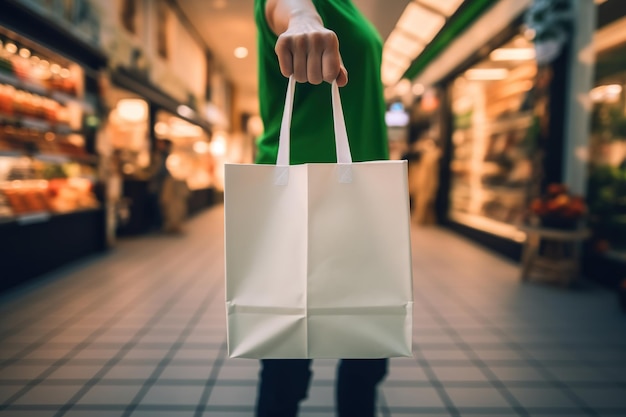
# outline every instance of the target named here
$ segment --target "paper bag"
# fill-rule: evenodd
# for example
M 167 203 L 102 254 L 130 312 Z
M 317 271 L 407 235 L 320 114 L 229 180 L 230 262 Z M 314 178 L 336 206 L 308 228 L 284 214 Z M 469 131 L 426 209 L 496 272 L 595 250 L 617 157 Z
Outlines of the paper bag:
M 225 172 L 226 305 L 229 357 L 254 358 L 380 358 L 412 355 L 412 278 L 406 161 L 384 161 L 352 163 L 337 84 L 331 87 L 338 163 L 320 163 L 289 166 L 289 133 L 295 81 L 290 78 L 280 137 L 277 165 L 226 164 Z

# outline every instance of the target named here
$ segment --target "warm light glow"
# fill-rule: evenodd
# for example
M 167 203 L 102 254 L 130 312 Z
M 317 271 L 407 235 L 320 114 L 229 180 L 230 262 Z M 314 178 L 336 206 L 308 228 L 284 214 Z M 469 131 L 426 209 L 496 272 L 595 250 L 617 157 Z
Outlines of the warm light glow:
M 411 84 L 410 80 L 406 79 L 401 79 L 396 86 L 396 92 L 399 96 L 403 96 L 407 94 L 411 91 Z
M 41 60 L 39 63 L 41 67 L 45 69 L 46 68 L 48 68 L 50 64 L 49 65 L 49 61 L 45 60 Z
M 171 118 L 168 127 L 169 135 L 173 137 L 186 138 L 198 137 L 202 136 L 203 131 L 201 127 L 190 123 L 184 120 L 177 118 Z
M 465 72 L 465 78 L 469 80 L 479 81 L 502 80 L 506 78 L 508 74 L 508 70 L 503 68 L 476 68 L 474 69 L 470 69 Z
M 500 48 L 493 51 L 490 55 L 490 59 L 493 61 L 517 61 L 530 60 L 535 59 L 536 54 L 534 48 Z
M 60 72 L 61 77 L 66 78 L 68 78 L 71 74 L 69 69 L 65 68 L 62 68 Z
M 209 152 L 210 151 L 210 147 L 208 143 L 204 141 L 198 141 L 193 144 L 193 151 L 199 154 L 204 154 Z
M 5 46 L 5 50 L 10 53 L 13 54 L 15 54 L 18 50 L 17 46 L 13 43 L 7 43 Z
M 447 16 L 452 15 L 465 0 L 419 0 L 419 2 L 429 6 Z
M 255 116 L 250 117 L 247 122 L 247 131 L 251 134 L 256 137 L 263 133 L 264 126 L 261 117 L 257 115 L 253 115 Z
M 403 74 L 405 72 L 406 68 L 395 65 L 389 62 L 383 62 L 381 70 L 381 76 L 383 84 L 387 86 L 394 84 L 398 81 Z
M 167 123 L 163 122 L 157 122 L 155 125 L 154 129 L 156 134 L 161 137 L 166 136 L 169 134 L 169 126 Z
M 195 111 L 188 106 L 184 105 L 179 105 L 177 108 L 177 112 L 180 116 L 188 118 L 193 118 L 195 115 Z
M 425 89 L 424 85 L 417 83 L 412 86 L 412 92 L 415 96 L 419 96 L 423 94 L 425 90 Z
M 50 71 L 54 74 L 59 74 L 61 70 L 61 69 L 60 65 L 56 64 L 52 64 L 51 66 L 50 64 Z
M 415 57 L 421 52 L 422 52 L 425 46 L 424 43 L 415 38 L 409 36 L 398 30 L 394 30 L 389 36 L 385 44 L 385 50 L 389 48 L 395 51 L 400 51 L 405 55 Z
M 421 6 L 415 2 L 411 2 L 407 6 L 397 23 L 397 27 L 408 33 L 412 34 L 424 42 L 430 42 L 444 25 L 445 23 L 445 17 Z
M 247 57 L 248 55 L 248 49 L 245 47 L 241 46 L 234 49 L 234 56 L 237 58 L 242 59 Z
M 23 58 L 27 59 L 28 58 L 32 55 L 31 54 L 30 50 L 29 50 L 25 48 L 21 48 L 19 51 L 19 55 Z
M 141 122 L 147 120 L 148 109 L 148 105 L 146 101 L 139 99 L 123 99 L 118 102 L 117 107 L 117 111 L 120 118 L 128 122 Z
M 607 102 L 609 103 L 618 101 L 621 94 L 623 90 L 622 86 L 618 84 L 613 84 L 609 85 L 605 85 L 599 86 L 591 90 L 590 95 L 592 102 Z
M 408 68 L 411 62 L 412 58 L 399 52 L 389 48 L 387 48 L 383 53 L 383 60 L 391 63 L 397 66 Z
M 221 133 L 216 133 L 211 141 L 209 145 L 211 154 L 214 156 L 219 157 L 225 155 L 226 151 L 226 137 Z

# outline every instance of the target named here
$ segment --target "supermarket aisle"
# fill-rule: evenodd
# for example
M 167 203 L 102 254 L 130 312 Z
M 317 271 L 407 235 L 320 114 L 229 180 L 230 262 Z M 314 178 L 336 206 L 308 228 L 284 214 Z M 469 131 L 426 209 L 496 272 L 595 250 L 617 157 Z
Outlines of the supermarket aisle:
M 111 254 L 79 264 L 34 287 L 0 297 L 0 417 L 78 416 L 83 417 L 194 417 L 207 416 L 239 417 L 252 416 L 258 367 L 256 361 L 226 359 L 223 296 L 222 207 L 218 207 L 193 218 L 184 237 L 145 237 L 124 242 Z M 436 229 L 414 230 L 415 296 L 415 359 L 394 359 L 380 399 L 381 416 L 534 416 L 625 416 L 626 408 L 626 318 L 619 310 L 612 294 L 600 289 L 567 291 L 543 285 L 520 285 L 516 266 L 448 232 Z M 314 380 L 308 400 L 302 405 L 301 417 L 333 417 L 334 361 L 316 361 Z

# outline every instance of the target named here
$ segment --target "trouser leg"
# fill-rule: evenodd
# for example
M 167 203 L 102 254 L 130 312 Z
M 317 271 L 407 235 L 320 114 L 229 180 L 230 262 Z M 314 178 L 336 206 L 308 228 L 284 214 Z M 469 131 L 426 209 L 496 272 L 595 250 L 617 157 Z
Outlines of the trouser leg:
M 306 398 L 311 375 L 310 366 L 311 361 L 304 359 L 270 359 L 261 361 L 260 379 L 256 409 L 256 417 L 297 417 L 299 403 Z
M 338 371 L 336 392 L 337 412 L 338 417 L 374 417 L 376 414 L 376 396 L 377 386 L 384 378 L 387 372 L 388 359 L 343 359 L 340 364 Z

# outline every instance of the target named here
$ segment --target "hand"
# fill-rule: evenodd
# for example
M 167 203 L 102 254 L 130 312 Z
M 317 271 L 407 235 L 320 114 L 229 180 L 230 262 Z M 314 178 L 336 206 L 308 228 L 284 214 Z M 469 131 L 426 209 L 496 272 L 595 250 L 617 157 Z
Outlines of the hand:
M 303 83 L 307 82 L 317 85 L 324 81 L 331 83 L 336 80 L 339 87 L 343 87 L 348 83 L 347 71 L 343 65 L 339 50 L 338 38 L 334 32 L 325 28 L 320 20 L 312 17 L 294 17 L 290 20 L 287 30 L 280 35 L 276 44 L 275 49 L 279 62 L 281 73 L 287 77 L 294 75 L 296 81 Z

